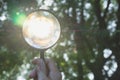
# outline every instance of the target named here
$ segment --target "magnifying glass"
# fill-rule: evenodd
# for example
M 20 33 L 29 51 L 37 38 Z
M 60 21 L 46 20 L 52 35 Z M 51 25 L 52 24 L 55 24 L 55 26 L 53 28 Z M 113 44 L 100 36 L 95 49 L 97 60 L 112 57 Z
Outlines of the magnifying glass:
M 23 30 L 22 30 L 25 41 L 31 46 L 35 48 L 40 50 L 40 56 L 44 61 L 44 51 L 51 47 L 56 43 L 60 36 L 60 25 L 58 20 L 57 19 L 50 11 L 46 10 L 37 10 L 39 11 L 35 11 L 29 14 L 25 20 L 25 21 L 23 25 Z

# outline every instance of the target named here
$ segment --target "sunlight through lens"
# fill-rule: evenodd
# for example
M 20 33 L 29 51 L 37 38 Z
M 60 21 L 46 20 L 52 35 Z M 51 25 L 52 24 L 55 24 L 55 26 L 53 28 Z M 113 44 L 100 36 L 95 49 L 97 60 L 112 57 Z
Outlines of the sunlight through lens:
M 25 39 L 26 42 L 31 46 L 35 48 L 42 49 L 46 49 L 50 47 L 55 44 L 58 39 L 60 35 L 60 25 L 58 21 L 54 15 L 49 12 L 44 10 L 39 10 L 41 11 L 32 12 L 34 13 L 29 14 L 25 21 L 23 25 L 23 35 Z

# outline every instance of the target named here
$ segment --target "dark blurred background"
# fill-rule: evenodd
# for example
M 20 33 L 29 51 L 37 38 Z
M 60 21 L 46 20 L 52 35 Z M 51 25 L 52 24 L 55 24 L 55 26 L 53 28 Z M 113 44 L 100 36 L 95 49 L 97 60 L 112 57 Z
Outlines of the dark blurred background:
M 39 57 L 39 50 L 34 49 L 29 46 L 24 40 L 22 34 L 22 25 L 26 16 L 31 12 L 38 9 L 45 9 L 49 10 L 55 14 L 60 22 L 61 26 L 61 36 L 59 40 L 55 46 L 50 49 L 46 51 L 45 56 L 46 58 L 50 58 L 54 59 L 58 66 L 61 72 L 63 80 L 120 80 L 120 0 L 0 0 L 0 80 L 28 80 L 28 75 L 30 71 L 34 67 L 31 62 L 31 60 L 35 57 Z

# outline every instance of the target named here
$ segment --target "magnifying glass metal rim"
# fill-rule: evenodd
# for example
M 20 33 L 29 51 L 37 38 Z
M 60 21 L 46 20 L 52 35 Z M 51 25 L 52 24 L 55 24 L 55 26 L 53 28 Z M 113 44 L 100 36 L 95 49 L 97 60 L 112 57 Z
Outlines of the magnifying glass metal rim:
M 52 14 L 54 13 L 49 10 L 43 9 L 37 9 L 39 10 L 35 10 L 31 12 L 26 16 L 28 16 L 33 13 L 35 12 L 44 11 L 42 12 L 47 12 L 54 16 L 57 21 L 59 24 L 60 27 L 60 25 L 59 21 L 56 15 L 54 14 Z M 38 48 L 34 47 L 27 42 L 28 41 L 24 40 L 29 44 L 29 46 L 32 46 L 32 47 L 41 51 L 44 51 L 52 47 L 56 44 L 59 39 L 61 31 L 61 29 L 59 26 L 60 29 L 59 35 L 57 40 L 55 41 L 56 42 L 51 45 L 45 48 Z M 24 39 L 25 39 L 24 35 L 23 34 Z M 23 25 L 24 25 L 24 24 L 23 23 Z

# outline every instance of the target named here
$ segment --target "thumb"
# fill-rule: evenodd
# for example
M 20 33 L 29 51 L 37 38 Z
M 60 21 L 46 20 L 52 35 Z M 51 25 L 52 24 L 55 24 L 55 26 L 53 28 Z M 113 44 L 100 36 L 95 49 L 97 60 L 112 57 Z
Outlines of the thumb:
M 38 59 L 40 60 L 36 60 L 38 61 L 37 64 L 37 72 L 41 72 L 45 74 L 46 76 L 46 67 L 45 63 L 43 59 Z
M 37 72 L 38 80 L 48 80 L 47 76 L 45 63 L 43 59 L 38 59 L 40 60 L 36 60 L 38 61 L 37 64 Z

